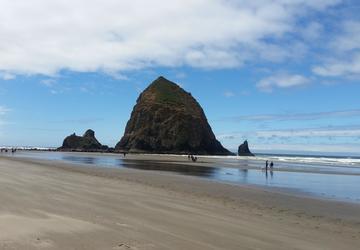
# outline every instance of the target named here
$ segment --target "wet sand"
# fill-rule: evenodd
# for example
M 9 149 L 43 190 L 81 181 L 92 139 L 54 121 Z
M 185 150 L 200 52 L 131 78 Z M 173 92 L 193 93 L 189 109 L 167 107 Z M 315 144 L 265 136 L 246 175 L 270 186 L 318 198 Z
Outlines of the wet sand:
M 185 155 L 157 154 L 127 154 L 125 158 L 123 154 L 109 153 L 83 152 L 64 152 L 42 151 L 19 151 L 14 155 L 23 157 L 43 159 L 64 160 L 64 154 L 68 157 L 74 156 L 75 157 L 82 157 L 91 160 L 92 158 L 113 159 L 120 159 L 132 161 L 155 162 L 165 164 L 169 163 L 170 164 L 193 166 L 195 164 Z M 266 160 L 272 160 L 272 158 L 263 156 L 259 157 L 247 157 L 243 156 L 239 157 L 235 156 L 226 157 L 210 156 L 205 156 L 199 155 L 195 166 L 206 167 L 222 167 L 238 169 L 264 169 Z M 297 162 L 297 164 L 289 159 L 285 161 L 275 161 L 274 158 L 275 166 L 274 170 L 280 170 L 284 172 L 323 173 L 329 174 L 354 175 L 360 175 L 360 165 L 355 167 L 350 166 L 342 167 L 330 166 L 322 165 L 316 162 L 312 164 L 301 162 Z
M 360 249 L 360 205 L 302 197 L 243 185 L 235 186 L 189 176 L 183 176 L 169 173 L 128 169 L 109 169 L 79 166 L 52 161 L 0 157 L 0 249 Z

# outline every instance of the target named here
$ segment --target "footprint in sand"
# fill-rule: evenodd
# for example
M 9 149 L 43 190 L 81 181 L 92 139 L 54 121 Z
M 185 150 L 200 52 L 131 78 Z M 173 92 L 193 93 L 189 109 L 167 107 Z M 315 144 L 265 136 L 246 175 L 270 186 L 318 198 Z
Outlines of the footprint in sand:
M 43 239 L 39 237 L 35 239 L 32 243 L 32 245 L 36 246 L 38 248 L 46 248 L 50 247 L 54 245 L 52 241 L 48 239 Z
M 132 247 L 124 243 L 119 243 L 118 245 L 113 248 L 114 249 L 123 249 L 121 250 L 126 249 L 131 249 L 136 250 L 137 248 Z
M 117 226 L 124 227 L 132 227 L 130 225 L 123 223 L 116 223 Z

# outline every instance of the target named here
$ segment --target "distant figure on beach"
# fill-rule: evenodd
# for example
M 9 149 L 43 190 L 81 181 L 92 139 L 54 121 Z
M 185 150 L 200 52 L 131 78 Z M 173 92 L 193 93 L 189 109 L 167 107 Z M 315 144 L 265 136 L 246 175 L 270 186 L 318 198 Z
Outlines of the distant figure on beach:
M 192 155 L 191 154 L 191 159 L 194 163 L 195 162 L 197 161 L 197 157 L 195 157 Z
M 188 160 L 192 159 L 191 158 L 191 155 L 189 153 L 188 155 Z
M 126 156 L 126 152 L 123 152 L 124 159 Z
M 268 160 L 266 160 L 265 169 L 267 172 L 268 168 L 268 164 L 269 166 Z
M 272 170 L 274 165 L 274 164 L 271 160 L 270 167 L 271 171 Z

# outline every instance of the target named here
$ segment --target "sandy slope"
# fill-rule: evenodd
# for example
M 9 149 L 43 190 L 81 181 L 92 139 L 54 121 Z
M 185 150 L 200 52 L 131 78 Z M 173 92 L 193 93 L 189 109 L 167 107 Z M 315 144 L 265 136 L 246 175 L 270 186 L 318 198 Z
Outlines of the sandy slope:
M 98 169 L 73 166 L 54 162 L 0 158 L 0 249 L 360 249 L 360 206 L 292 196 L 244 186 L 240 187 L 217 183 L 191 177 L 163 173 L 128 170 Z

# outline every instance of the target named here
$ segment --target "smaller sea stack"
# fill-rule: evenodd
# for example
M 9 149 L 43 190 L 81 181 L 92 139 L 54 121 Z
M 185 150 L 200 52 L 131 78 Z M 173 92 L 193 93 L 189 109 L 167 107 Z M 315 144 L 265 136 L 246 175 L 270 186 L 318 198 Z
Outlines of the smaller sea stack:
M 66 151 L 103 151 L 108 150 L 108 147 L 103 145 L 97 140 L 95 136 L 95 132 L 93 130 L 89 129 L 90 130 L 87 130 L 83 136 L 77 136 L 75 133 L 71 135 L 66 137 L 63 142 L 63 145 L 57 150 Z
M 254 156 L 253 152 L 252 154 L 251 151 L 249 149 L 247 140 L 245 140 L 244 143 L 239 146 L 238 151 L 238 155 L 241 156 Z

